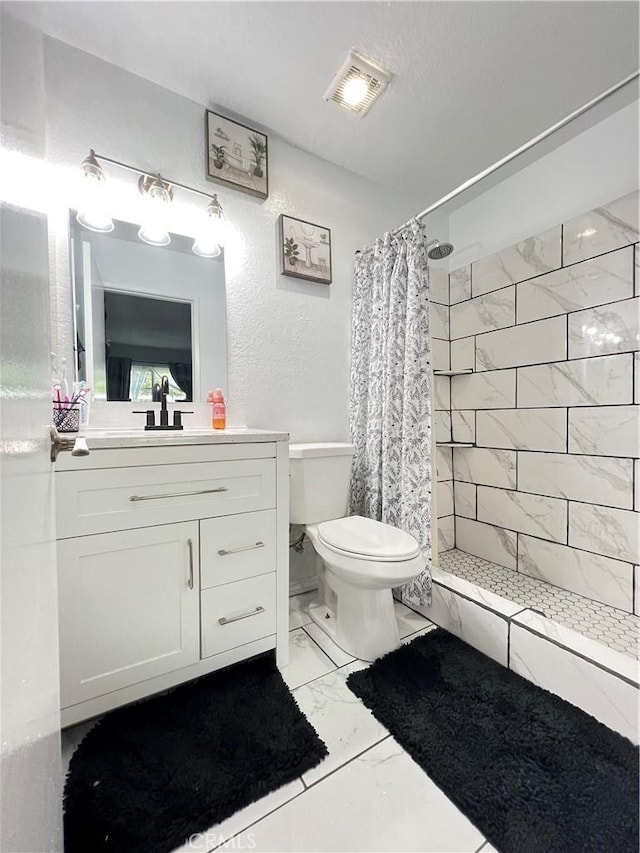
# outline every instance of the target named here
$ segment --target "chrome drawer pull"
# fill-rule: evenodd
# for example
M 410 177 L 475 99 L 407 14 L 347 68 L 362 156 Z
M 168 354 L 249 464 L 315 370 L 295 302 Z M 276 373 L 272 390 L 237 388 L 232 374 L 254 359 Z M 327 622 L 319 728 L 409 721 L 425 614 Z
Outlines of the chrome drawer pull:
M 252 545 L 244 546 L 233 549 L 227 550 L 219 550 L 218 555 L 222 557 L 234 554 L 251 550 L 259 549 L 265 547 L 264 542 L 259 541 Z
M 187 541 L 189 556 L 189 572 L 188 587 L 192 590 L 194 586 L 194 575 L 193 552 L 193 543 L 191 537 Z
M 134 495 L 130 496 L 129 500 L 133 502 L 150 500 L 171 498 L 175 497 L 190 496 L 208 494 L 224 492 L 228 491 L 228 487 L 217 487 L 217 488 L 193 491 L 171 493 L 154 495 L 148 495 L 144 496 Z
M 227 618 L 228 617 L 223 617 L 218 620 L 219 624 L 223 626 L 264 612 L 264 608 L 262 606 L 258 606 L 253 610 L 249 612 L 240 615 Z

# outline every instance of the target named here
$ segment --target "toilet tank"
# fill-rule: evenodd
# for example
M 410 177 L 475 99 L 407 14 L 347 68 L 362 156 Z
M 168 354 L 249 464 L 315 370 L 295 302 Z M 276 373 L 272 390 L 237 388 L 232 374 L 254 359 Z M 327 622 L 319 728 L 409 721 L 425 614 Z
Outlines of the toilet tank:
M 352 459 L 354 450 L 352 443 L 308 443 L 306 444 L 291 444 L 289 448 L 290 466 L 290 522 L 296 524 L 310 524 L 347 516 Z

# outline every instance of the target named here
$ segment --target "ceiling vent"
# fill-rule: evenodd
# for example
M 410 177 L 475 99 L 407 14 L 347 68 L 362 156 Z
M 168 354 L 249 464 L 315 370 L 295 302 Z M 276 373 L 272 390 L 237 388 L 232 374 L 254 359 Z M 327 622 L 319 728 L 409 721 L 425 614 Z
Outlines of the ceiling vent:
M 369 110 L 374 102 L 388 86 L 394 75 L 382 69 L 352 50 L 335 76 L 323 97 L 327 101 L 332 101 L 351 112 L 363 117 Z

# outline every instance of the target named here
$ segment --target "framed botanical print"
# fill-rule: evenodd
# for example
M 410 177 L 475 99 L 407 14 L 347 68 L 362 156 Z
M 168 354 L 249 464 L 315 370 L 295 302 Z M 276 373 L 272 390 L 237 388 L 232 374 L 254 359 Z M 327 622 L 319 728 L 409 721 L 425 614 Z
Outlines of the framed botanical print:
M 278 237 L 280 256 L 280 270 L 282 274 L 323 284 L 332 284 L 331 233 L 329 228 L 281 214 L 278 221 Z
M 211 181 L 264 199 L 268 198 L 268 139 L 265 134 L 206 109 L 205 114 L 206 178 Z

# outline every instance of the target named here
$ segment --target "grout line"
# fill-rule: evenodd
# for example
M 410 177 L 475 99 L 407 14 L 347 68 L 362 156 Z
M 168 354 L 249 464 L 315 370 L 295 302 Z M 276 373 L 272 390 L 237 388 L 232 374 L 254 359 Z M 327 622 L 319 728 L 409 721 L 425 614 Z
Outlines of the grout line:
M 542 273 L 538 273 L 534 275 L 484 292 L 474 296 L 472 289 L 470 299 L 462 300 L 460 302 L 468 302 L 474 299 L 478 299 L 491 293 L 495 293 L 513 286 L 517 286 L 518 284 L 529 283 L 535 280 L 542 279 L 557 272 L 585 263 L 596 258 L 601 258 L 608 255 L 627 250 L 631 247 L 635 246 L 636 242 L 631 242 L 618 247 L 586 257 L 568 264 L 563 263 L 563 257 L 561 257 L 559 266 Z M 504 249 L 499 252 L 493 253 L 469 264 L 473 270 L 473 264 L 481 260 L 485 260 L 501 253 Z
M 475 483 L 478 488 L 491 489 L 508 492 L 522 496 L 539 497 L 554 501 L 571 503 L 583 505 L 600 507 L 604 509 L 611 509 L 623 512 L 633 512 L 632 507 L 625 507 L 615 506 L 610 504 L 598 503 L 555 495 L 548 495 L 511 488 L 480 483 Z M 484 522 L 496 527 L 501 527 L 501 529 L 512 529 L 490 522 Z M 557 544 L 567 544 L 565 543 L 558 543 L 553 539 L 548 539 L 544 541 L 556 542 Z M 514 532 L 520 532 L 529 535 L 526 531 L 516 530 L 514 528 Z M 630 458 L 624 456 L 630 461 L 634 461 Z M 535 538 L 545 538 L 539 536 Z M 470 481 L 460 481 L 463 482 L 472 482 Z M 600 556 L 608 556 L 604 554 Z
M 575 457 L 583 456 L 589 459 L 626 459 L 632 461 L 640 457 L 621 454 L 616 455 L 599 453 L 598 454 L 559 450 L 549 450 L 535 449 L 524 447 L 519 447 L 499 445 L 479 445 L 474 443 L 474 448 L 484 450 L 503 450 L 517 452 L 523 452 L 535 454 L 545 454 Z M 517 411 L 513 409 L 489 410 L 475 410 L 483 412 L 510 411 Z M 551 408 L 555 411 L 565 407 L 538 407 L 541 408 Z M 523 413 L 534 409 L 520 409 L 516 410 Z M 630 403 L 628 406 L 620 406 L 620 408 L 631 407 Z M 596 406 L 591 408 L 601 408 Z
M 583 406 L 573 403 L 566 403 L 554 405 L 549 404 L 517 407 L 522 411 L 545 409 L 586 408 L 601 408 L 599 407 L 613 408 L 630 407 L 634 405 L 632 401 L 623 403 L 597 403 Z M 510 411 L 514 409 L 514 406 L 475 407 L 467 405 L 452 411 L 461 411 L 474 410 L 484 412 L 491 412 L 507 410 Z M 545 366 L 543 365 L 524 365 L 520 368 L 502 368 L 491 371 L 483 371 L 482 374 L 485 375 L 507 371 L 511 371 L 533 366 Z M 474 375 L 468 373 L 466 377 Z M 600 356 L 603 358 L 607 356 Z
M 352 757 L 329 772 L 324 776 L 311 783 L 307 786 L 307 790 L 311 789 L 317 786 L 346 767 L 348 765 L 360 758 L 364 754 L 384 741 L 393 737 L 383 725 L 387 734 L 382 737 L 374 743 L 371 744 Z M 406 752 L 406 751 L 401 745 L 402 752 Z M 364 703 L 357 697 L 359 702 Z
M 317 786 L 336 773 L 343 769 L 349 764 L 361 757 L 363 754 L 393 736 L 389 732 L 373 744 L 371 744 L 324 776 L 308 785 L 301 776 L 299 778 L 303 786 L 303 790 L 275 808 L 258 818 L 254 821 L 222 841 L 207 852 L 211 853 L 223 846 L 227 846 L 232 839 L 245 832 L 258 823 L 285 806 L 289 805 L 293 800 L 297 799 L 312 788 Z M 405 753 L 406 751 L 401 747 Z
M 307 789 L 305 786 L 303 790 L 278 806 L 272 809 L 243 828 L 239 830 L 223 840 L 218 844 L 208 850 L 207 853 L 212 853 L 220 848 L 229 846 L 232 849 L 236 849 L 236 845 L 230 844 L 231 841 L 280 809 L 302 796 L 303 796 Z M 302 777 L 298 777 L 299 780 L 304 784 Z M 206 835 L 207 829 L 202 834 Z
M 442 580 L 433 580 L 433 584 L 439 586 L 486 611 L 507 622 L 510 617 L 495 610 L 483 602 L 479 601 L 460 591 L 451 587 L 447 586 L 446 582 Z M 477 583 L 468 580 L 464 578 L 460 578 L 452 572 L 448 572 L 459 579 L 471 584 L 482 589 Z M 498 597 L 505 598 L 498 593 L 494 593 L 490 590 L 485 590 Z M 441 570 L 448 571 L 446 568 Z
M 618 672 L 591 658 L 571 647 L 566 645 L 544 633 L 540 631 L 537 631 L 530 626 L 520 622 L 515 622 L 517 627 L 527 631 L 532 634 L 579 658 L 601 670 L 621 680 L 640 691 L 640 683 L 635 682 L 623 674 Z M 629 656 L 600 642 L 581 634 L 575 629 L 567 629 L 572 630 L 580 636 L 593 642 L 599 642 L 604 647 L 610 650 L 633 660 L 634 659 Z
M 302 626 L 304 631 L 307 636 L 322 653 L 326 657 L 328 658 L 330 662 L 334 664 L 334 668 L 337 669 L 338 665 L 337 663 L 326 650 L 322 648 L 322 647 L 308 631 L 306 631 L 306 626 Z M 309 624 L 308 622 L 307 625 L 314 624 L 312 620 Z M 326 635 L 328 639 L 332 641 L 330 637 Z M 344 652 L 345 655 L 349 653 Z M 323 677 L 322 675 L 317 677 Z M 329 674 L 328 672 L 324 675 Z M 334 643 L 336 646 L 338 645 Z
M 514 620 L 516 616 L 518 616 L 523 613 L 531 610 L 531 606 L 523 606 L 522 609 L 513 614 L 509 617 L 509 622 L 512 622 Z M 546 618 L 551 618 L 549 617 L 543 617 Z M 532 611 L 530 612 L 534 612 L 536 611 Z
M 550 361 L 537 361 L 497 367 L 484 370 L 475 367 L 473 374 L 462 374 L 455 378 L 468 377 L 476 375 L 490 374 L 495 372 L 509 370 L 517 370 L 536 367 L 574 364 L 581 361 L 586 361 L 598 359 L 612 358 L 616 356 L 632 355 L 639 350 L 636 348 L 626 348 L 620 351 L 597 353 L 569 358 L 554 359 Z M 612 405 L 608 403 L 596 404 L 591 405 Z M 483 334 L 476 334 L 475 337 L 481 337 Z M 506 329 L 497 329 L 494 331 L 503 331 Z

